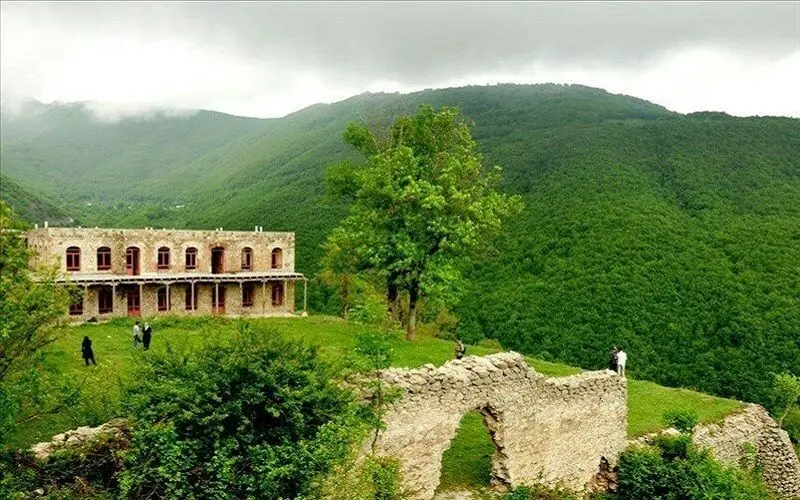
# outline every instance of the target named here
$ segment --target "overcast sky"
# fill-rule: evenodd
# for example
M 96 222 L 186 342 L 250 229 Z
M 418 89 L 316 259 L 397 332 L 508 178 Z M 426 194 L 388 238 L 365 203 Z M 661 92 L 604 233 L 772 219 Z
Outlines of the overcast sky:
M 715 110 L 737 115 L 800 115 L 800 1 L 783 2 L 531 2 L 483 2 L 215 3 L 100 3 L 1 2 L 0 11 L 0 78 L 4 106 L 32 97 L 41 101 L 102 101 L 104 113 L 133 114 L 151 108 L 211 109 L 239 115 L 267 117 L 281 116 L 317 102 L 334 102 L 366 91 L 407 92 L 426 88 L 499 83 L 579 83 L 644 98 L 680 112 Z

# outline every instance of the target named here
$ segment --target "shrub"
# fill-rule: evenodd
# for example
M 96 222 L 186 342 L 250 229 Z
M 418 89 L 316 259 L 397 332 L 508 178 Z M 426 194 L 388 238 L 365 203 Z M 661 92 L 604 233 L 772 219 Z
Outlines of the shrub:
M 641 447 L 630 449 L 620 456 L 618 471 L 618 490 L 616 498 L 626 500 L 724 498 L 731 500 L 766 500 L 772 498 L 761 478 L 759 466 L 752 464 L 740 469 L 724 465 L 713 458 L 707 451 L 699 450 L 689 442 L 689 436 L 683 435 L 675 437 L 666 437 L 656 440 L 654 447 Z
M 792 442 L 796 444 L 800 442 L 800 410 L 794 410 L 787 414 L 783 421 L 783 429 L 787 431 Z
M 677 429 L 682 432 L 688 433 L 692 431 L 699 421 L 697 413 L 692 410 L 684 409 L 679 409 L 666 412 L 664 415 L 664 421 L 669 425 Z
M 243 322 L 239 330 L 228 338 L 210 337 L 209 343 L 190 354 L 169 347 L 165 354 L 142 357 L 135 378 L 136 384 L 125 389 L 123 404 L 134 422 L 133 447 L 125 456 L 126 469 L 120 479 L 121 498 L 296 498 L 306 494 L 314 481 L 347 455 L 361 436 L 362 423 L 352 394 L 340 388 L 331 380 L 328 367 L 319 360 L 315 349 L 281 339 L 274 330 L 251 328 Z

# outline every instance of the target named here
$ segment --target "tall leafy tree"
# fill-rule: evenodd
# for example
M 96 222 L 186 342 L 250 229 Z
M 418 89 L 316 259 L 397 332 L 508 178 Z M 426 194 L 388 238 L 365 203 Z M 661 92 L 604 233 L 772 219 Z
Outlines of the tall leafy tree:
M 21 236 L 24 226 L 14 218 L 13 212 L 8 205 L 0 200 L 0 445 L 7 440 L 21 415 L 23 402 L 29 395 L 39 393 L 40 387 L 33 384 L 40 379 L 31 375 L 36 373 L 42 348 L 55 341 L 60 331 L 58 327 L 70 300 L 70 295 L 75 289 L 54 284 L 55 269 L 43 269 L 35 273 L 29 269 L 30 252 Z M 70 399 L 70 395 L 56 401 L 44 397 L 33 411 L 38 414 L 56 411 L 64 406 Z
M 352 123 L 344 134 L 345 141 L 365 156 L 365 162 L 360 165 L 347 164 L 332 170 L 328 177 L 330 183 L 353 198 L 349 215 L 331 236 L 333 241 L 350 246 L 363 270 L 374 270 L 384 279 L 389 310 L 396 313 L 401 292 L 407 299 L 406 336 L 411 340 L 415 334 L 417 304 L 422 296 L 441 298 L 452 294 L 461 277 L 458 264 L 475 250 L 490 244 L 492 235 L 500 230 L 503 219 L 521 209 L 521 199 L 498 192 L 496 188 L 501 179 L 500 167 L 484 169 L 478 147 L 471 134 L 471 124 L 455 109 L 446 107 L 436 110 L 429 105 L 419 106 L 415 115 L 398 117 L 387 134 Z

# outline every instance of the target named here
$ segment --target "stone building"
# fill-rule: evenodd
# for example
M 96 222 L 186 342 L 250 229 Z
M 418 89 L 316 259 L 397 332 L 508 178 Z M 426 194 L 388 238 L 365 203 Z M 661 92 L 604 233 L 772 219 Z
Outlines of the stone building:
M 27 246 L 34 251 L 32 267 L 56 265 L 61 272 L 60 281 L 73 283 L 82 289 L 82 299 L 71 305 L 67 314 L 77 321 L 91 318 L 104 319 L 123 316 L 192 315 L 263 316 L 290 315 L 294 313 L 296 282 L 303 281 L 303 313 L 305 309 L 306 278 L 294 271 L 295 249 L 293 232 L 264 232 L 258 227 L 253 231 L 202 231 L 188 230 L 53 228 L 33 229 L 25 234 Z

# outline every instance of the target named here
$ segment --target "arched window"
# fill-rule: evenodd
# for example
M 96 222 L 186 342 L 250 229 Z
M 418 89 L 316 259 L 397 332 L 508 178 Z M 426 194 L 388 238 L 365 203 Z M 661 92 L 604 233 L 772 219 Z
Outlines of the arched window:
M 80 248 L 73 246 L 66 249 L 66 267 L 67 271 L 80 271 Z
M 282 250 L 281 248 L 276 248 L 272 250 L 271 257 L 271 267 L 274 269 L 279 269 L 283 267 Z
M 272 306 L 282 306 L 284 299 L 284 284 L 281 282 L 277 282 L 272 284 Z
M 197 248 L 191 247 L 186 249 L 185 254 L 185 269 L 188 270 L 196 269 L 197 265 Z
M 253 252 L 251 248 L 247 247 L 242 249 L 242 253 L 241 270 L 252 270 L 253 264 Z
M 168 269 L 170 266 L 170 249 L 166 247 L 162 247 L 158 249 L 158 263 L 157 265 L 158 269 Z
M 111 249 L 108 247 L 100 247 L 97 251 L 97 270 L 107 270 L 111 269 Z

